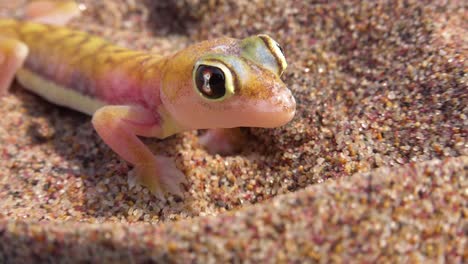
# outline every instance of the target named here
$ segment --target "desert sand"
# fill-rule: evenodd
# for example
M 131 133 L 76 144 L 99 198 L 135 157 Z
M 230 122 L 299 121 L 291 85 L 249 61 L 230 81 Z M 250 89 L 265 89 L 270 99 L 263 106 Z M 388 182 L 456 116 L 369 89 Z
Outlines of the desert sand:
M 168 197 L 167 201 L 158 200 L 143 187 L 128 182 L 127 174 L 132 168 L 111 151 L 94 132 L 89 117 L 48 103 L 14 84 L 9 95 L 0 100 L 0 262 L 54 261 L 183 262 L 213 263 L 218 262 L 356 262 L 461 263 L 467 259 L 466 241 L 468 188 L 468 144 L 467 34 L 466 5 L 461 1 L 200 1 L 196 0 L 148 1 L 117 0 L 95 1 L 87 0 L 84 15 L 70 23 L 72 27 L 98 34 L 125 46 L 168 54 L 197 41 L 223 36 L 242 37 L 260 33 L 269 34 L 283 46 L 289 66 L 282 78 L 293 92 L 298 104 L 296 118 L 286 126 L 275 129 L 246 128 L 247 141 L 238 154 L 226 156 L 210 155 L 197 141 L 202 131 L 185 132 L 163 141 L 155 139 L 144 140 L 152 148 L 175 158 L 178 166 L 187 176 L 189 185 L 183 197 Z M 26 0 L 10 4 L 0 3 L 0 17 L 20 17 Z

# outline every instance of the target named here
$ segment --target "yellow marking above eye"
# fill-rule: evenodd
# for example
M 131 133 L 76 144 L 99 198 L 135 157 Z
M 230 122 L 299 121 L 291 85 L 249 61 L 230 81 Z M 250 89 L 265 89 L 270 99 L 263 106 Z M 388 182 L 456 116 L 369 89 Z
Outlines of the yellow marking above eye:
M 215 59 L 208 59 L 204 60 L 201 60 L 196 63 L 192 74 L 193 76 L 193 85 L 196 92 L 203 98 L 210 101 L 222 101 L 230 97 L 235 93 L 234 80 L 233 74 L 230 68 L 225 64 L 219 60 Z

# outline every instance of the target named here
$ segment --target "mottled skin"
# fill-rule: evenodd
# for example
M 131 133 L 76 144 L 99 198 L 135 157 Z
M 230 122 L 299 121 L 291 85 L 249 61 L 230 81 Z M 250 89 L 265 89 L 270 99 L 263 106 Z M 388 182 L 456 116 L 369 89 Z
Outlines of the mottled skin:
M 258 127 L 274 127 L 284 125 L 293 118 L 295 110 L 295 100 L 280 78 L 287 65 L 279 45 L 266 35 L 255 36 L 244 39 L 220 38 L 195 44 L 171 56 L 164 57 L 141 51 L 135 51 L 113 45 L 105 40 L 60 26 L 10 20 L 0 20 L 0 94 L 6 93 L 15 74 L 24 87 L 55 103 L 92 115 L 94 127 L 103 140 L 124 159 L 134 165 L 137 178 L 155 194 L 162 199 L 165 191 L 181 195 L 180 183 L 185 183 L 185 177 L 169 158 L 153 154 L 141 141 L 138 136 L 163 138 L 185 130 L 211 128 L 218 129 L 213 137 L 207 136 L 203 141 L 215 151 L 219 145 L 226 145 L 222 142 L 223 129 L 245 126 Z M 212 91 L 220 92 L 221 97 L 213 98 Z M 222 82 L 213 81 L 221 75 Z M 44 19 L 48 23 L 55 21 Z

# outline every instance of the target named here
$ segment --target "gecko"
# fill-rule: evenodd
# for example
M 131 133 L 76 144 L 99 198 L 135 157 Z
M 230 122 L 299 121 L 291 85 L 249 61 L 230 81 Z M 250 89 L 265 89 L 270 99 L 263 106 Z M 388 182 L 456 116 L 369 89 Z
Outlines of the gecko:
M 77 5 L 72 0 L 65 5 L 46 3 L 46 8 L 37 8 L 38 17 L 28 20 L 0 19 L 0 95 L 5 95 L 14 78 L 26 89 L 53 103 L 90 115 L 93 127 L 102 140 L 124 160 L 133 165 L 133 171 L 138 181 L 159 198 L 163 198 L 166 193 L 182 195 L 183 185 L 187 183 L 186 177 L 169 157 L 155 154 L 141 141 L 140 137 L 153 137 L 162 139 L 184 131 L 200 129 L 214 129 L 216 138 L 221 138 L 223 129 L 246 127 L 274 128 L 287 124 L 295 115 L 296 103 L 292 93 L 281 79 L 287 63 L 281 46 L 268 35 L 262 34 L 239 39 L 223 37 L 195 43 L 169 56 L 164 56 L 114 45 L 103 38 L 66 27 L 65 22 L 77 15 Z

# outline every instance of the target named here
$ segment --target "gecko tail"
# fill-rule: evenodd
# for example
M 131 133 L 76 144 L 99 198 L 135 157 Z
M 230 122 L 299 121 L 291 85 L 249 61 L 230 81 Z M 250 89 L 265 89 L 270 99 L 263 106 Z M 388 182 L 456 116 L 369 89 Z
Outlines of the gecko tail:
M 80 15 L 81 11 L 85 10 L 85 6 L 82 4 L 78 4 L 74 1 L 66 1 L 40 0 L 38 1 L 34 1 L 28 4 L 25 9 L 25 19 L 30 21 L 44 24 L 59 25 L 64 25 L 68 23 L 71 19 Z

